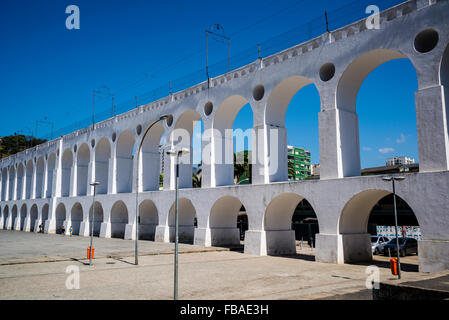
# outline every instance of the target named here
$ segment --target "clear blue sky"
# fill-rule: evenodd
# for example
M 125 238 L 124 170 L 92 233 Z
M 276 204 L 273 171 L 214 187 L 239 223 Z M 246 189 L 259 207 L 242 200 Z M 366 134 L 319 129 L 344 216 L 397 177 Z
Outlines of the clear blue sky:
M 0 137 L 21 130 L 35 130 L 35 122 L 45 117 L 55 123 L 55 130 L 90 116 L 92 108 L 92 90 L 107 86 L 116 96 L 116 102 L 121 103 L 185 75 L 204 67 L 204 30 L 217 23 L 223 25 L 226 33 L 232 35 L 232 51 L 233 55 L 317 17 L 321 17 L 325 8 L 330 12 L 352 1 L 280 0 L 276 1 L 256 0 L 205 1 L 93 0 L 88 1 L 40 0 L 2 0 L 0 4 L 0 95 Z M 364 82 L 358 96 L 357 109 L 359 117 L 362 167 L 383 165 L 386 157 L 404 155 L 418 159 L 414 107 L 414 92 L 417 88 L 415 71 L 408 60 L 398 60 L 387 63 L 373 71 Z M 298 92 L 292 101 L 287 112 L 288 143 L 311 150 L 313 163 L 319 163 L 318 124 L 319 99 L 315 87 L 311 85 Z M 74 4 L 80 7 L 80 30 L 65 29 L 66 6 Z M 245 129 L 251 126 L 252 116 L 249 107 L 244 107 L 238 116 L 233 127 Z M 210 52 L 211 64 L 227 57 L 227 47 L 211 41 Z M 110 97 L 97 97 L 97 110 L 107 110 L 110 106 Z M 40 125 L 38 135 L 49 132 L 49 128 Z M 378 2 L 382 9 L 386 1 L 364 1 L 369 5 Z M 172 64 L 186 57 L 182 63 Z

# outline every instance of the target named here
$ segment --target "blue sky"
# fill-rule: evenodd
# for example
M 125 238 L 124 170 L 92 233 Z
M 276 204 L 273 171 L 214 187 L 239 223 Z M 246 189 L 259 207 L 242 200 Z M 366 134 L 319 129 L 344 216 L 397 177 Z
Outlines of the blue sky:
M 217 23 L 221 24 L 232 40 L 231 51 L 232 55 L 249 48 L 256 48 L 256 44 L 296 27 L 316 17 L 322 17 L 324 9 L 330 12 L 352 1 L 279 0 L 275 2 L 262 0 L 198 1 L 167 0 L 163 1 L 135 0 L 131 1 L 97 0 L 92 1 L 36 0 L 2 0 L 0 4 L 0 96 L 0 137 L 19 131 L 35 131 L 36 120 L 47 119 L 55 123 L 55 130 L 90 116 L 92 111 L 92 90 L 107 86 L 119 105 L 164 84 L 204 67 L 204 30 Z M 382 165 L 387 157 L 398 155 L 412 156 L 418 161 L 414 107 L 414 92 L 417 88 L 415 71 L 407 59 L 387 62 L 372 72 L 364 82 L 358 95 L 357 110 L 359 117 L 362 167 Z M 311 85 L 298 92 L 292 101 L 287 112 L 288 143 L 311 150 L 313 163 L 319 163 L 318 128 L 319 99 L 315 87 Z M 74 4 L 80 7 L 80 30 L 65 29 L 66 6 Z M 220 43 L 210 42 L 210 58 L 211 64 L 227 57 L 227 47 Z M 245 129 L 251 126 L 252 116 L 249 107 L 244 107 L 235 120 L 234 127 Z M 98 96 L 96 102 L 96 110 L 108 110 L 111 104 L 110 97 Z M 50 128 L 40 125 L 37 136 L 48 132 Z M 382 0 L 380 5 L 393 0 Z M 373 4 L 380 1 L 364 1 Z M 330 15 L 331 29 L 333 21 Z

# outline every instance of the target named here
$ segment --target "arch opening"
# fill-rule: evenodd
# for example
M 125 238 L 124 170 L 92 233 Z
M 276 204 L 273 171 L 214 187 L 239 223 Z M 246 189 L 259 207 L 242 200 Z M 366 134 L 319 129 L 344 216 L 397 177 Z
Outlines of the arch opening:
M 160 121 L 152 126 L 150 130 L 142 142 L 139 167 L 140 170 L 139 175 L 139 191 L 146 191 L 159 190 L 159 186 L 161 170 L 161 153 L 161 139 L 165 129 Z M 148 128 L 144 131 L 148 130 Z
M 35 189 L 36 187 L 35 194 L 37 199 L 42 198 L 43 191 L 44 173 L 45 168 L 44 159 L 45 158 L 41 157 L 37 160 L 36 167 L 36 182 Z
M 196 211 L 192 203 L 189 199 L 183 198 L 178 199 L 178 208 L 179 242 L 193 244 L 194 236 L 194 232 L 196 216 Z M 175 204 L 173 203 L 170 209 L 168 217 L 169 235 L 170 241 L 174 241 L 175 235 Z
M 393 200 L 393 195 L 390 191 L 384 190 L 366 190 L 352 197 L 347 203 L 343 209 L 339 221 L 339 232 L 342 237 L 343 249 L 343 258 L 345 263 L 364 261 L 368 261 L 372 260 L 374 254 L 390 255 L 395 256 L 396 245 L 395 240 L 395 228 Z M 396 202 L 398 217 L 398 237 L 414 239 L 410 241 L 406 240 L 404 246 L 400 245 L 400 253 L 408 254 L 417 254 L 417 240 L 421 239 L 421 232 L 417 218 L 408 203 L 401 196 L 396 195 Z M 393 240 L 392 244 L 388 245 L 387 242 Z
M 14 205 L 12 208 L 12 215 L 11 222 L 12 220 L 11 226 L 11 230 L 17 230 L 20 223 L 20 217 L 18 215 L 18 210 L 17 205 Z
M 77 196 L 83 196 L 87 195 L 88 179 L 88 168 L 90 160 L 90 150 L 87 144 L 85 143 L 78 148 L 77 155 Z
M 53 153 L 48 157 L 47 162 L 47 181 L 46 192 L 45 194 L 46 198 L 51 198 L 53 190 L 53 179 L 54 171 L 56 163 L 56 157 L 55 153 Z
M 24 171 L 24 167 L 22 163 L 20 163 L 17 168 L 17 180 L 16 195 L 16 199 L 18 200 L 22 199 L 23 195 L 23 183 L 25 175 Z
M 56 211 L 56 227 L 55 225 L 56 230 L 56 234 L 63 234 L 62 229 L 64 222 L 66 219 L 66 209 L 64 204 L 62 203 L 61 203 L 57 206 Z
M 95 208 L 94 221 L 93 236 L 99 237 L 100 236 L 101 228 L 101 224 L 103 223 L 104 219 L 104 213 L 103 208 L 100 202 L 96 201 L 93 205 L 90 206 L 89 213 L 88 221 L 89 229 L 89 236 L 91 233 L 91 225 L 93 212 L 93 208 Z
M 311 177 L 311 169 L 312 161 L 319 162 L 318 114 L 321 107 L 320 96 L 317 88 L 311 80 L 302 76 L 291 76 L 281 81 L 273 90 L 268 100 L 265 116 L 265 120 L 268 127 L 277 131 L 277 140 L 274 135 L 268 140 L 268 144 L 270 163 L 270 182 L 305 179 Z M 277 143 L 277 146 L 273 145 L 276 149 L 272 150 L 271 143 Z
M 49 210 L 49 206 L 48 204 L 44 204 L 42 208 L 41 214 L 41 218 L 42 224 L 41 222 L 42 227 L 41 230 L 43 231 L 45 227 L 46 221 L 48 220 Z
M 95 150 L 95 181 L 100 182 L 100 184 L 96 189 L 97 194 L 107 194 L 108 188 L 109 167 L 109 163 L 111 154 L 111 147 L 108 139 L 103 136 L 97 144 Z
M 3 168 L 1 172 L 2 177 L 1 182 L 2 185 L 1 198 L 2 201 L 6 201 L 7 199 L 7 191 L 8 183 L 7 179 L 8 177 L 7 172 L 7 168 Z
M 83 220 L 83 209 L 80 203 L 75 203 L 72 208 L 70 217 L 71 225 L 67 226 L 69 230 L 71 226 L 72 228 L 72 234 L 75 235 L 79 235 L 81 223 Z
M 197 170 L 197 166 L 201 161 L 201 146 L 195 145 L 199 142 L 201 145 L 202 127 L 202 120 L 200 115 L 193 109 L 189 109 L 182 113 L 176 121 L 174 129 L 172 132 L 171 139 L 172 144 L 175 150 L 185 148 L 189 150 L 188 154 L 179 157 L 179 188 L 192 188 L 194 185 L 194 175 Z M 199 181 L 195 180 L 195 187 L 198 187 Z M 194 134 L 199 135 L 199 139 L 194 137 Z M 199 154 L 199 162 L 198 161 L 198 152 Z
M 126 226 L 129 223 L 128 218 L 128 211 L 126 206 L 123 201 L 119 200 L 112 206 L 110 219 L 111 225 L 111 237 L 124 239 L 125 236 Z
M 211 246 L 237 246 L 241 244 L 240 240 L 244 240 L 244 236 L 245 232 L 248 228 L 248 221 L 245 208 L 242 203 L 238 198 L 231 196 L 225 196 L 215 201 L 215 202 L 211 209 L 209 217 L 209 226 L 211 234 Z
M 310 245 L 314 248 L 315 238 L 315 234 L 318 233 L 318 221 L 314 209 L 310 204 L 303 196 L 293 193 L 286 193 L 276 196 L 269 204 L 265 212 L 264 219 L 264 227 L 266 238 L 266 249 L 268 255 L 292 254 L 296 254 L 296 241 L 307 239 Z
M 38 230 L 38 226 L 36 225 L 38 220 L 38 208 L 36 204 L 33 204 L 31 208 L 30 209 L 30 231 L 34 232 L 34 231 Z
M 359 176 L 361 168 L 373 168 L 387 165 L 386 159 L 399 156 L 405 156 L 409 158 L 418 158 L 416 119 L 415 110 L 415 92 L 417 88 L 417 73 L 409 58 L 400 52 L 388 49 L 377 49 L 365 53 L 354 60 L 345 70 L 339 81 L 337 89 L 337 108 L 345 113 L 341 118 L 340 126 L 345 128 L 341 133 L 341 152 L 343 176 Z M 408 164 L 414 160 L 403 159 Z M 399 117 L 401 121 L 397 121 Z
M 30 199 L 32 195 L 32 186 L 33 168 L 33 161 L 31 160 L 29 160 L 26 165 L 26 175 L 25 196 L 26 199 Z
M 3 220 L 3 224 L 2 226 L 4 230 L 8 229 L 9 225 L 8 227 L 8 219 L 12 218 L 9 215 L 9 208 L 7 204 L 3 209 L 3 215 L 4 219 Z
M 62 158 L 62 163 L 61 172 L 62 176 L 61 185 L 61 196 L 64 197 L 68 197 L 70 194 L 71 174 L 73 163 L 73 156 L 72 152 L 69 148 L 64 151 Z
M 135 140 L 134 136 L 132 132 L 127 130 L 127 131 L 122 132 L 117 141 L 116 150 L 116 160 L 117 164 L 116 179 L 116 183 L 117 193 L 128 193 L 132 192 L 133 172 L 133 156 Z
M 14 198 L 14 182 L 16 170 L 15 170 L 14 166 L 11 166 L 9 170 L 9 195 L 8 200 L 13 200 Z
M 150 240 L 155 241 L 155 235 L 156 227 L 159 223 L 158 216 L 158 211 L 153 201 L 149 200 L 145 200 L 140 203 L 139 208 L 139 239 L 146 240 Z
M 25 221 L 27 214 L 27 207 L 24 203 L 21 207 L 20 212 L 20 230 L 23 231 L 24 231 L 26 226 L 25 225 Z

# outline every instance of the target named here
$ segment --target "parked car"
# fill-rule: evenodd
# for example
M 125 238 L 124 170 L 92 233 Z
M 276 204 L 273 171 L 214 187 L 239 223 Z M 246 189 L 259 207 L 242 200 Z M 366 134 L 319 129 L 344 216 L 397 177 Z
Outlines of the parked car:
M 399 250 L 400 256 L 404 257 L 404 256 L 409 254 L 414 253 L 418 254 L 418 243 L 416 239 L 412 238 L 409 238 L 403 237 L 398 239 L 399 241 Z M 389 254 L 388 250 L 390 250 L 390 254 L 393 255 L 391 256 L 396 255 L 396 239 L 394 238 L 384 245 L 384 250 L 383 248 L 384 255 L 388 255 Z
M 371 236 L 371 241 L 372 253 L 375 254 L 379 254 L 383 252 L 384 245 L 390 240 L 386 237 L 380 236 Z

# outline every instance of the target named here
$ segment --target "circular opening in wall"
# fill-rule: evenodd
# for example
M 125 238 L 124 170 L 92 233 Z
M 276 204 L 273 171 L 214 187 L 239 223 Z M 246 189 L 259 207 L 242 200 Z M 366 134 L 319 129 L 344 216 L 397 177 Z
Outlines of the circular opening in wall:
M 92 138 L 91 143 L 92 149 L 95 145 L 95 139 L 93 139 Z
M 333 77 L 335 73 L 335 66 L 334 64 L 329 62 L 330 63 L 325 63 L 325 64 L 321 66 L 319 73 L 320 77 L 321 80 L 325 82 L 328 81 L 333 78 Z
M 263 98 L 264 94 L 264 86 L 262 85 L 257 85 L 253 90 L 253 97 L 256 101 L 260 101 Z
M 76 154 L 77 150 L 77 145 L 75 144 L 73 148 L 73 149 Z
M 421 53 L 425 53 L 430 51 L 434 49 L 436 46 L 438 42 L 439 38 L 438 34 L 435 30 L 431 29 L 421 31 L 415 38 L 414 43 L 415 50 Z
M 168 125 L 170 128 L 173 123 L 173 116 L 171 115 L 170 114 L 166 120 L 167 127 Z
M 139 124 L 136 128 L 136 131 L 138 135 L 140 135 L 142 130 L 142 126 L 140 125 Z
M 213 105 L 210 101 L 206 103 L 204 107 L 204 111 L 206 116 L 208 116 L 212 113 L 213 109 Z
M 112 140 L 114 143 L 116 139 L 116 135 L 115 131 L 112 135 Z

